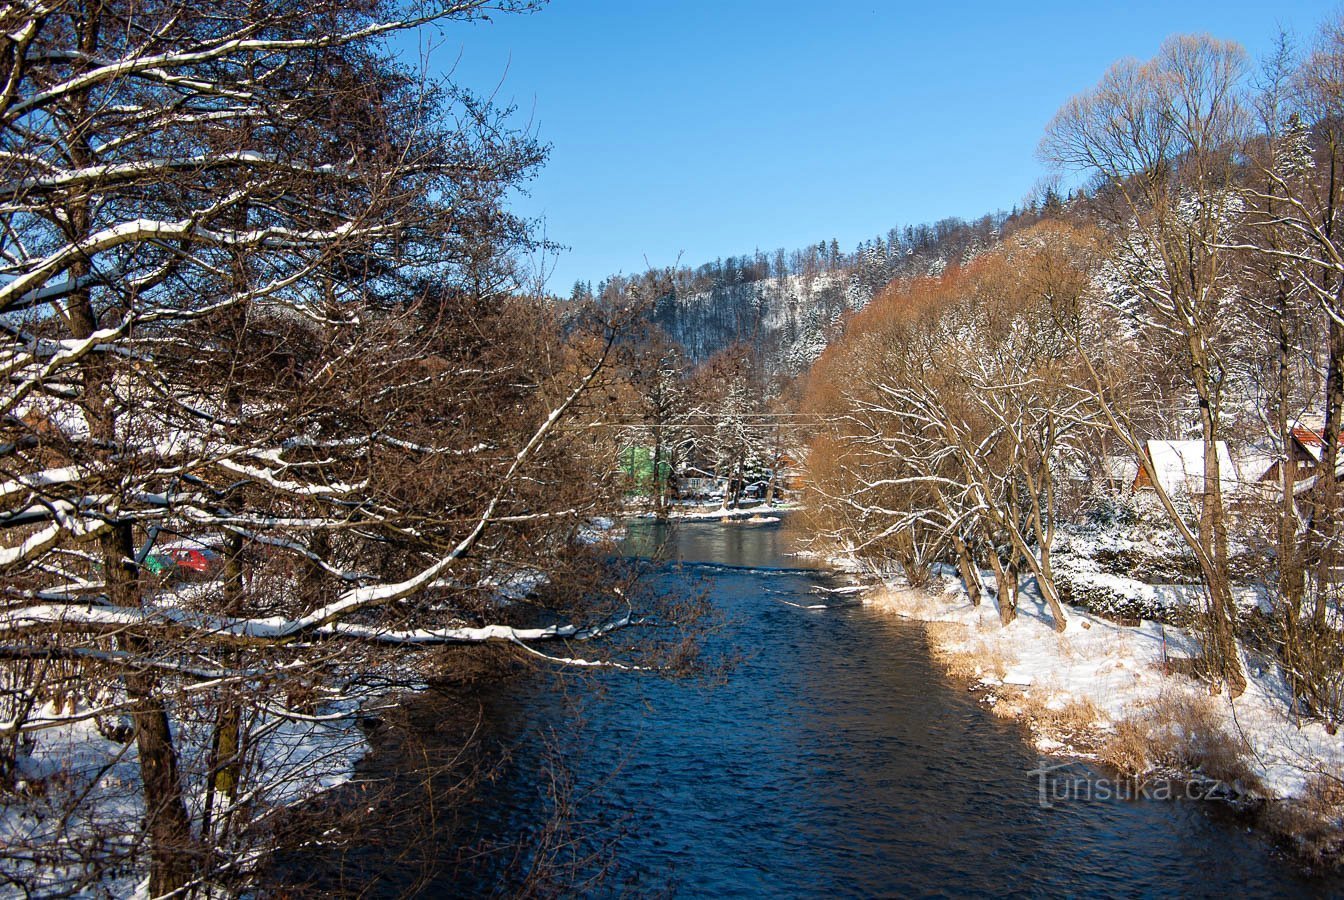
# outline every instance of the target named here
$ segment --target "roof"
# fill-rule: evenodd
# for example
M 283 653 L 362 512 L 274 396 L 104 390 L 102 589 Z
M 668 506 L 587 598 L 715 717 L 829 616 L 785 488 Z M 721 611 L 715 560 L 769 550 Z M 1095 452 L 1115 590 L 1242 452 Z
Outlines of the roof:
M 1167 493 L 1203 494 L 1204 490 L 1204 460 L 1205 442 L 1201 440 L 1167 441 L 1151 439 L 1147 444 L 1148 454 L 1159 482 Z M 1222 492 L 1228 493 L 1234 492 L 1238 485 L 1238 474 L 1225 442 L 1219 440 L 1216 445 Z
M 1278 465 L 1280 461 L 1279 455 L 1257 451 L 1251 451 L 1239 454 L 1235 458 L 1235 463 L 1243 479 L 1248 482 L 1271 480 L 1278 481 Z
M 1321 433 L 1315 430 L 1300 426 L 1295 426 L 1291 429 L 1293 437 L 1312 458 L 1317 462 L 1321 460 L 1324 450 L 1324 441 Z

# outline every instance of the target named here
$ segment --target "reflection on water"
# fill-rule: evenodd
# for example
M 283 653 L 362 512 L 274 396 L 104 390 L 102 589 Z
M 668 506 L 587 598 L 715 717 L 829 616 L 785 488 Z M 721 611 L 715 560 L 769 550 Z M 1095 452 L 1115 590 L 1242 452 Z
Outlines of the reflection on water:
M 629 527 L 623 549 L 630 556 L 679 563 L 709 563 L 729 566 L 773 568 L 806 566 L 794 558 L 785 555 L 784 530 L 778 524 L 743 521 L 723 522 L 706 522 L 671 525 L 652 522 L 636 522 Z
M 648 894 L 670 885 L 682 896 L 1065 895 L 1268 895 L 1339 892 L 1340 883 L 1307 880 L 1222 813 L 1191 802 L 1064 802 L 1043 810 L 1028 772 L 1041 763 L 1016 727 L 993 717 L 934 670 L 918 626 L 868 611 L 824 590 L 831 583 L 824 574 L 791 568 L 779 526 L 701 523 L 671 526 L 633 525 L 626 545 L 630 555 L 676 559 L 660 576 L 669 591 L 703 577 L 733 623 L 722 638 L 749 651 L 725 686 L 713 688 L 632 676 L 604 677 L 606 691 L 587 705 L 583 736 L 566 744 L 570 764 L 579 771 L 580 816 L 629 831 L 619 848 L 617 869 L 599 892 Z M 494 697 L 486 710 L 500 739 L 517 744 L 513 766 L 479 810 L 479 833 L 503 841 L 528 831 L 545 809 L 538 789 L 542 736 L 572 715 L 558 697 L 565 680 L 540 679 Z M 423 887 L 425 897 L 508 890 L 508 883 L 467 882 L 447 863 L 442 873 Z M 392 895 L 409 885 L 388 876 L 372 893 Z

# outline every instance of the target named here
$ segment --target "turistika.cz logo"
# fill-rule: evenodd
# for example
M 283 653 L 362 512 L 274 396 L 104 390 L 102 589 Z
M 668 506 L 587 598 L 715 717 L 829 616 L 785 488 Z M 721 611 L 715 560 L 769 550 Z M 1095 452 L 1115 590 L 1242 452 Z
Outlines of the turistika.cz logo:
M 1145 778 L 1121 777 L 1115 778 L 1107 777 L 1079 763 L 1063 762 L 1030 770 L 1025 774 L 1036 783 L 1038 804 L 1042 808 L 1053 808 L 1057 803 L 1154 800 L 1159 801 L 1182 800 L 1233 800 L 1246 795 L 1240 788 L 1214 779 L 1153 777 Z

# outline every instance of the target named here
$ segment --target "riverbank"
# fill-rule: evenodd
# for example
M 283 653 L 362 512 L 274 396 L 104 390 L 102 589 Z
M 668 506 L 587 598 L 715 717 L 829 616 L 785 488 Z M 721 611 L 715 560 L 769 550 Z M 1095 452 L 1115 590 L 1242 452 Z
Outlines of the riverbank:
M 1043 601 L 1024 591 L 1017 620 L 1004 627 L 991 603 L 973 606 L 958 580 L 944 575 L 925 590 L 889 583 L 873 589 L 864 600 L 870 606 L 925 624 L 931 651 L 950 675 L 964 684 L 998 715 L 1026 723 L 1041 754 L 1096 759 L 1139 781 L 1173 777 L 1202 785 L 1202 796 L 1229 801 L 1249 811 L 1257 823 L 1314 866 L 1338 867 L 1344 847 L 1344 740 L 1317 722 L 1295 718 L 1283 672 L 1273 661 L 1247 658 L 1248 688 L 1240 698 L 1210 693 L 1207 684 L 1190 676 L 1199 644 L 1185 631 L 1148 620 L 1129 627 L 1071 607 L 1067 629 L 1057 633 Z
M 519 848 L 489 845 L 478 840 L 473 827 L 483 796 L 506 766 L 507 750 L 492 739 L 483 696 L 531 676 L 535 668 L 512 658 L 504 648 L 443 648 L 442 676 L 416 690 L 399 692 L 359 716 L 366 752 L 353 764 L 348 782 L 288 809 L 277 823 L 275 841 L 259 883 L 261 896 L 317 896 L 333 898 L 410 895 L 426 880 L 445 873 L 462 880 L 480 877 L 478 871 L 500 857 L 510 860 Z
M 716 504 L 700 504 L 687 503 L 670 506 L 663 517 L 668 521 L 709 522 L 715 521 L 734 522 L 749 522 L 755 524 L 776 524 L 782 520 L 778 516 L 803 509 L 800 505 L 789 503 L 784 504 L 764 503 L 738 507 L 726 507 Z M 637 520 L 653 520 L 659 518 L 656 512 L 645 510 L 631 514 L 631 518 Z
M 369 734 L 375 750 L 359 763 L 356 779 L 324 800 L 350 813 L 349 830 L 329 835 L 323 808 L 311 806 L 314 827 L 295 826 L 296 843 L 275 891 L 380 897 L 538 894 L 846 897 L 1000 893 L 1018 884 L 1051 897 L 1127 893 L 1149 896 L 1200 895 L 1214 872 L 1243 896 L 1338 896 L 1340 879 L 1311 877 L 1281 859 L 1234 818 L 1175 803 L 1063 802 L 1042 806 L 1028 774 L 1041 762 L 1016 725 L 994 716 L 928 656 L 924 627 L 855 603 L 849 580 L 798 561 L 786 527 L 644 522 L 629 522 L 623 554 L 669 561 L 650 572 L 658 592 L 705 596 L 724 612 L 723 627 L 709 637 L 709 651 L 751 650 L 724 682 L 671 679 L 557 672 L 544 667 L 515 679 L 486 668 L 446 693 L 417 694 Z M 464 729 L 473 731 L 483 754 L 460 757 Z M 440 777 L 424 778 L 426 758 L 447 766 Z M 536 888 L 534 874 L 550 868 L 559 879 Z M 471 803 L 453 802 L 474 785 Z
M 49 703 L 34 711 L 29 720 L 56 723 L 28 736 L 17 759 L 14 790 L 0 794 L 0 848 L 4 848 L 5 868 L 0 873 L 0 897 L 10 888 L 48 897 L 71 893 L 113 897 L 147 897 L 148 883 L 133 826 L 145 816 L 137 746 L 122 717 L 100 714 L 88 702 L 71 702 L 62 708 Z M 359 727 L 361 699 L 352 696 L 340 702 L 317 705 L 308 716 L 285 716 L 269 710 L 257 711 L 250 733 L 248 797 L 256 823 L 267 823 L 349 783 L 369 745 Z M 211 752 L 209 727 L 189 718 L 177 732 L 177 760 L 191 808 L 201 809 L 207 789 L 202 776 Z M 242 836 L 248 841 L 232 874 L 249 878 L 266 857 L 265 839 L 255 838 L 268 824 Z

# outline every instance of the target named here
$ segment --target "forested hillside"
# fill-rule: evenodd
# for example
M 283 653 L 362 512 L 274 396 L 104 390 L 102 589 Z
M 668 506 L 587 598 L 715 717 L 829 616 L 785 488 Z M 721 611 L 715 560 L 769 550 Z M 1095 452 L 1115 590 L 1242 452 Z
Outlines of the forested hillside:
M 931 225 L 905 226 L 862 242 L 850 252 L 842 252 L 835 239 L 790 252 L 782 249 L 722 258 L 693 269 L 655 270 L 634 277 L 615 276 L 593 285 L 580 281 L 574 287 L 570 298 L 585 301 L 604 294 L 618 295 L 640 285 L 657 295 L 649 317 L 697 366 L 740 341 L 753 346 L 769 374 L 792 376 L 805 372 L 842 330 L 846 315 L 864 309 L 891 281 L 939 274 L 948 267 L 964 264 L 981 251 L 998 243 L 1004 234 L 1060 207 L 1060 199 L 1046 190 L 1038 200 L 1029 200 L 1024 209 L 986 215 L 971 223 L 952 217 Z

